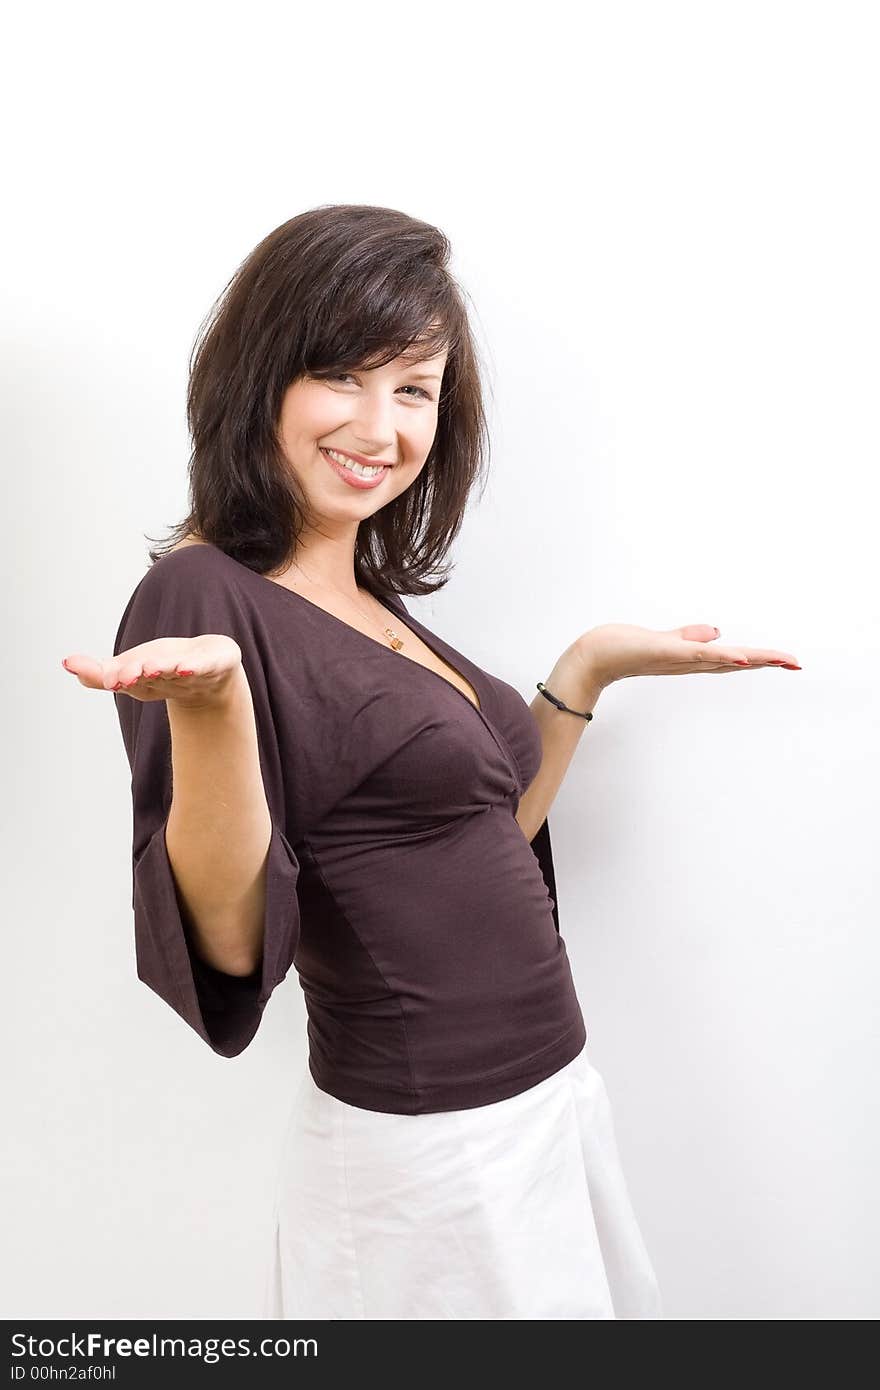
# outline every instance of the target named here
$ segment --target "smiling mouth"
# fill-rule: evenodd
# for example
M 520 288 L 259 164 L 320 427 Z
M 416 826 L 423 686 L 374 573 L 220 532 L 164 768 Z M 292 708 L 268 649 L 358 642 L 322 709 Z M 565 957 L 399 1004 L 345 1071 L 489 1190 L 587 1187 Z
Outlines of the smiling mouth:
M 370 479 L 376 477 L 384 471 L 393 466 L 389 461 L 377 461 L 371 464 L 367 464 L 340 451 L 322 447 L 320 451 L 340 466 L 346 468 L 356 476 Z

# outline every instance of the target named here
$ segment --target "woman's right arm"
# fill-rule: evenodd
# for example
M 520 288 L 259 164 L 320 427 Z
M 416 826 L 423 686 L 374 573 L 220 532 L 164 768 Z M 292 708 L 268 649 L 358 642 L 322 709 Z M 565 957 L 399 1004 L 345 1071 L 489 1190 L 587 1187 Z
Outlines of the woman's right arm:
M 266 862 L 273 828 L 261 772 L 253 700 L 246 675 L 241 665 L 232 672 L 227 686 L 203 704 L 189 705 L 173 699 L 166 701 L 171 736 L 172 796 L 165 833 L 166 848 L 196 953 L 215 969 L 234 975 L 250 975 L 258 966 L 262 952 L 266 901 Z
M 279 712 L 268 683 L 265 634 L 260 615 L 229 574 L 227 558 L 208 547 L 192 546 L 164 556 L 149 570 L 130 597 L 118 627 L 111 658 L 100 660 L 79 652 L 62 663 L 85 686 L 113 695 L 131 775 L 132 817 L 132 901 L 137 975 L 222 1057 L 238 1056 L 256 1035 L 267 1000 L 292 966 L 299 937 L 298 860 L 289 837 L 284 758 L 289 758 L 290 730 L 282 757 Z

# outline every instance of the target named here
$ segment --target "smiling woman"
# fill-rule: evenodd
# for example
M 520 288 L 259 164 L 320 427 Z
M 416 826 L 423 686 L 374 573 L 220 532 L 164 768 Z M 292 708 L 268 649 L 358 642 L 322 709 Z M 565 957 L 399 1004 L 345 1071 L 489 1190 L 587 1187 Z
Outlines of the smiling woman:
M 318 207 L 285 222 L 256 246 L 215 305 L 193 355 L 186 410 L 193 442 L 190 514 L 149 551 L 154 561 L 187 535 L 199 535 L 259 573 L 282 574 L 291 566 L 307 523 L 321 517 L 356 519 L 355 574 L 389 593 L 429 594 L 449 582 L 448 550 L 462 523 L 469 496 L 488 466 L 489 444 L 478 356 L 463 292 L 448 269 L 451 245 L 442 231 L 392 208 L 344 204 Z M 395 464 L 376 480 L 339 472 L 319 450 L 329 447 L 361 459 Z M 288 426 L 310 414 L 312 433 Z
M 344 205 L 305 212 L 266 237 L 234 276 L 194 356 L 187 404 L 193 437 L 191 513 L 131 595 L 117 630 L 113 660 L 79 667 L 95 688 L 113 691 L 133 781 L 132 895 L 138 974 L 220 1057 L 234 1058 L 253 1042 L 269 998 L 294 966 L 307 1004 L 306 1057 L 284 1096 L 292 1109 L 277 1172 L 264 1312 L 282 1318 L 658 1318 L 660 1297 L 621 1174 L 604 1082 L 586 1053 L 587 1034 L 560 925 L 544 789 L 547 740 L 524 696 L 411 616 L 402 596 L 439 589 L 487 443 L 479 372 L 463 298 L 448 270 L 449 244 L 440 230 L 390 209 Z
M 385 508 L 412 486 L 426 464 L 437 435 L 438 407 L 430 392 L 408 379 L 414 371 L 411 354 L 403 354 L 389 362 L 353 373 L 329 372 L 323 376 L 311 373 L 289 385 L 281 405 L 278 435 L 283 454 L 307 501 L 310 527 L 318 527 L 322 536 L 340 535 L 359 525 L 379 507 Z M 442 382 L 448 356 L 445 349 L 426 358 L 433 371 L 421 374 Z M 368 506 L 352 508 L 353 494 L 374 494 Z M 299 549 L 310 549 L 310 536 L 300 536 Z

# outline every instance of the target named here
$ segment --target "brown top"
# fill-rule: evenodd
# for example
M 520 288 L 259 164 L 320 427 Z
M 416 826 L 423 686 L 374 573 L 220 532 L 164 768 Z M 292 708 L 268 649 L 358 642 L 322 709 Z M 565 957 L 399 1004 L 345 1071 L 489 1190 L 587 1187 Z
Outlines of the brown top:
M 308 1007 L 309 1068 L 317 1085 L 346 1103 L 377 1111 L 412 1114 L 467 1108 L 509 1097 L 541 1081 L 578 1055 L 587 1037 L 559 924 L 548 822 L 529 843 L 515 819 L 519 799 L 538 771 L 543 753 L 539 730 L 526 701 L 512 686 L 475 665 L 410 615 L 400 596 L 373 595 L 472 687 L 481 708 L 446 677 L 376 641 L 301 595 L 255 572 L 209 544 L 194 544 L 168 553 L 152 566 L 133 592 L 120 622 L 113 654 L 157 637 L 225 633 L 239 643 L 254 705 L 264 783 L 271 819 L 263 961 L 251 977 L 226 976 L 196 955 L 187 936 L 163 835 L 171 799 L 171 746 L 166 704 L 114 696 L 132 776 L 134 924 L 138 974 L 222 1057 L 235 1057 L 251 1042 L 271 992 L 294 964 Z

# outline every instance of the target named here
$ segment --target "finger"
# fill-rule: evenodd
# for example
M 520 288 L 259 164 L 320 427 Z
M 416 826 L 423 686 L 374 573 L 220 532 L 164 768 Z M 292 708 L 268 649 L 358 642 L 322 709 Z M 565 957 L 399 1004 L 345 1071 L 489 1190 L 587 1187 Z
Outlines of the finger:
M 752 661 L 758 660 L 763 665 L 785 665 L 800 669 L 800 665 L 797 659 L 793 654 L 774 650 L 763 650 L 756 653 L 746 649 L 746 653 Z
M 110 688 L 114 690 L 129 689 L 136 685 L 141 681 L 143 674 L 143 662 L 134 662 L 128 661 L 117 669 L 115 683 L 110 676 L 111 683 Z
M 62 664 L 65 670 L 78 677 L 81 684 L 88 688 L 100 689 L 105 688 L 103 683 L 104 669 L 104 663 L 83 653 L 75 653 L 62 659 Z
M 695 666 L 711 669 L 719 665 L 727 666 L 739 662 L 746 657 L 746 649 L 728 648 L 722 649 L 716 646 L 710 646 L 705 639 L 684 639 L 675 644 L 675 650 L 670 650 L 669 654 L 678 660 L 682 660 Z M 696 630 L 714 632 L 714 629 L 703 628 Z
M 747 659 L 749 665 L 753 667 L 772 666 L 784 666 L 790 669 L 801 669 L 796 657 L 791 654 L 772 649 L 755 649 L 743 648 L 738 655 Z
M 747 648 L 739 652 L 733 652 L 725 654 L 718 653 L 718 659 L 723 661 L 724 665 L 710 668 L 715 670 L 742 669 L 759 669 L 763 667 L 773 667 L 800 670 L 800 665 L 793 658 L 789 660 L 784 654 L 756 652 Z
M 777 649 L 733 648 L 720 649 L 716 647 L 709 648 L 703 639 L 691 637 L 686 640 L 688 657 L 698 666 L 704 666 L 708 669 L 729 668 L 757 668 L 767 666 L 784 666 L 790 669 L 801 669 L 796 657 L 791 654 Z M 696 631 L 708 631 L 695 626 L 681 630 L 682 633 L 692 633 Z
M 721 651 L 714 649 L 710 652 L 705 652 L 702 659 L 706 664 L 706 669 L 716 671 L 726 671 L 744 669 L 750 665 L 748 657 L 743 653 L 735 650 L 727 651 Z
M 132 664 L 123 681 L 123 688 L 135 682 L 132 678 L 146 682 L 158 681 L 179 676 L 176 663 L 159 663 L 154 656 L 149 661 Z
M 194 675 L 195 671 L 190 668 L 180 670 L 176 663 L 157 669 L 153 661 L 150 665 L 151 669 L 144 670 L 144 663 L 128 663 L 118 672 L 116 684 L 111 687 L 115 690 L 122 689 L 131 689 L 140 684 L 146 685 L 167 679 L 178 682 L 180 678 Z
M 686 670 L 713 672 L 746 669 L 750 664 L 746 651 L 731 648 L 722 650 L 715 647 L 709 647 L 705 642 L 692 642 L 681 645 L 675 655 L 676 662 L 683 662 Z
M 144 669 L 144 678 L 149 680 L 174 679 L 192 676 L 198 673 L 192 665 L 181 669 L 179 663 L 172 663 L 156 669 Z

